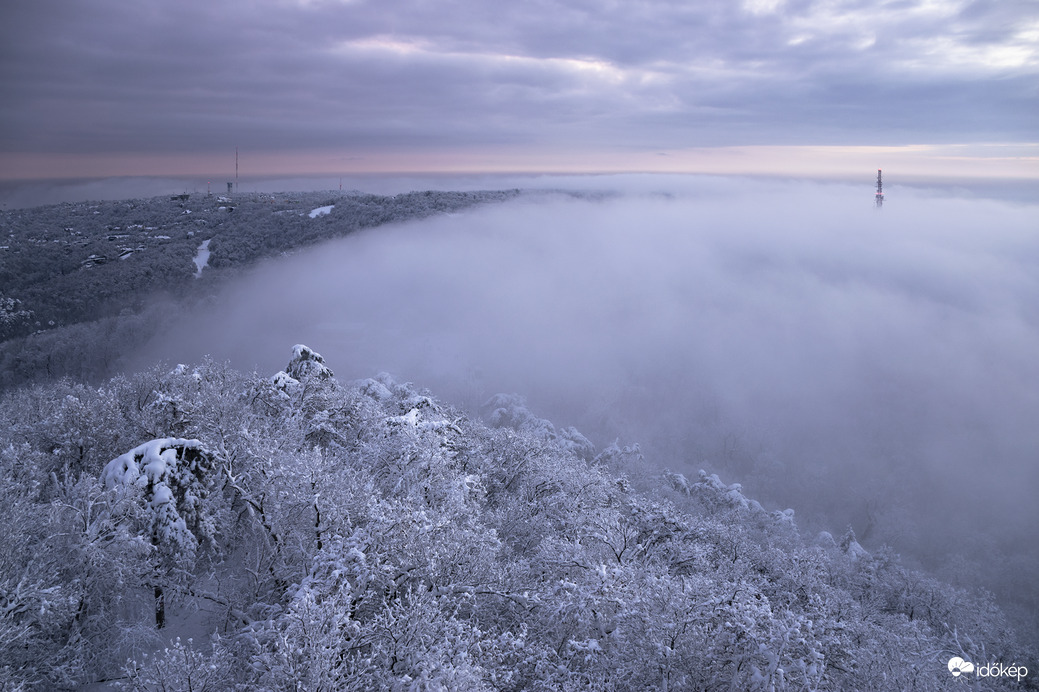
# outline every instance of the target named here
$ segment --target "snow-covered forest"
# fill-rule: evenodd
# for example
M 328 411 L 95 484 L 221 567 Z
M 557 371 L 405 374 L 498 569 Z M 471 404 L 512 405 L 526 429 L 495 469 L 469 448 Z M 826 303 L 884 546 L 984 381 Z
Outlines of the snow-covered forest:
M 990 595 L 951 586 L 907 567 L 889 550 L 864 550 L 852 532 L 813 535 L 799 528 L 794 510 L 768 512 L 727 478 L 667 472 L 636 485 L 629 478 L 641 461 L 638 447 L 595 448 L 580 432 L 541 419 L 513 395 L 491 398 L 481 422 L 388 375 L 344 383 L 314 350 L 296 345 L 283 372 L 248 375 L 210 361 L 113 378 L 97 388 L 65 381 L 9 392 L 0 404 L 0 688 L 64 690 L 101 682 L 136 690 L 559 690 L 563 689 L 918 690 L 960 689 L 962 682 L 946 670 L 947 660 L 1023 662 L 1028 656 Z
M 122 356 L 146 342 L 175 313 L 211 294 L 222 282 L 256 261 L 289 253 L 321 241 L 389 223 L 446 213 L 513 198 L 518 190 L 454 192 L 431 191 L 384 195 L 347 192 L 242 193 L 230 196 L 190 193 L 146 199 L 68 203 L 0 212 L 0 388 L 68 375 L 81 379 L 105 378 L 123 368 Z M 195 262 L 203 245 L 207 253 L 205 263 Z

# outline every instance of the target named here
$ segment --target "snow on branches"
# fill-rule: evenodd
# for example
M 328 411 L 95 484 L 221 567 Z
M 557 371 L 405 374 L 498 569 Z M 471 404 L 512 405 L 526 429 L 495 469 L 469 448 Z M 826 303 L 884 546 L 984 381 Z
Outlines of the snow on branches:
M 285 372 L 292 378 L 298 381 L 313 377 L 320 379 L 328 379 L 334 376 L 333 371 L 326 366 L 322 356 L 305 345 L 298 344 L 293 347 L 293 354 Z
M 901 689 L 940 690 L 948 685 L 947 657 L 1020 659 L 1013 636 L 995 603 L 907 569 L 881 547 L 868 554 L 852 535 L 806 539 L 796 530 L 792 511 L 771 512 L 716 475 L 665 472 L 661 483 L 631 483 L 617 474 L 647 466 L 638 447 L 613 444 L 596 456 L 586 439 L 535 416 L 519 397 L 501 395 L 488 402 L 490 427 L 387 375 L 341 384 L 312 349 L 298 345 L 285 371 L 272 379 L 245 376 L 215 365 L 112 381 L 94 407 L 122 412 L 121 402 L 145 402 L 98 431 L 163 430 L 136 447 L 111 433 L 87 442 L 105 464 L 102 490 L 86 461 L 79 483 L 52 474 L 54 407 L 69 407 L 64 388 L 45 389 L 51 408 L 26 406 L 24 397 L 0 399 L 0 587 L 0 689 L 51 689 L 80 687 L 119 674 L 113 666 L 133 657 L 126 679 L 133 689 L 182 689 L 186 680 L 216 689 Z M 209 641 L 156 648 L 154 636 L 169 639 L 188 625 L 221 633 Z M 56 674 L 53 661 L 70 661 Z
M 208 520 L 202 509 L 202 502 L 208 493 L 216 463 L 215 458 L 197 439 L 163 438 L 149 441 L 117 457 L 107 464 L 101 477 L 107 487 L 135 487 L 143 490 L 143 498 L 150 521 L 150 532 L 153 544 L 175 546 L 179 552 L 193 552 L 200 539 L 209 539 L 212 533 Z
M 549 441 L 557 443 L 562 448 L 585 460 L 591 460 L 595 454 L 595 447 L 585 436 L 572 426 L 559 429 L 549 421 L 533 414 L 527 407 L 525 398 L 516 394 L 505 394 L 499 393 L 490 398 L 483 407 L 488 411 L 487 419 L 490 426 L 497 428 L 505 427 Z

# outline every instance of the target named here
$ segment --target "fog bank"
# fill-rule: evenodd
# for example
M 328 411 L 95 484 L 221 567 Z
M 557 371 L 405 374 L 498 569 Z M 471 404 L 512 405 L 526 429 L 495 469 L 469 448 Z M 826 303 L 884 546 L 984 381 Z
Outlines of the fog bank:
M 641 443 L 651 469 L 717 470 L 727 482 L 743 482 L 749 492 L 840 531 L 850 522 L 867 541 L 886 541 L 941 566 L 959 552 L 980 559 L 994 551 L 1016 553 L 1025 565 L 1036 557 L 1039 417 L 1039 206 L 889 186 L 887 205 L 876 211 L 869 187 L 717 178 L 668 179 L 598 199 L 547 195 L 365 232 L 260 266 L 216 296 L 205 312 L 178 322 L 142 358 L 189 362 L 206 354 L 270 374 L 283 367 L 292 344 L 305 343 L 322 353 L 340 378 L 368 377 L 383 370 L 431 389 L 440 398 L 473 409 L 496 391 L 522 393 L 535 412 L 560 424 L 574 424 L 601 445 L 614 440 Z M 589 179 L 580 186 L 603 189 L 610 179 Z
M 706 178 L 664 174 L 613 174 L 591 175 L 553 174 L 380 174 L 279 177 L 243 176 L 236 182 L 235 191 L 243 193 L 274 193 L 328 191 L 357 192 L 381 195 L 394 195 L 418 190 L 465 191 L 515 189 L 557 189 L 598 191 L 620 187 L 629 192 L 657 193 L 663 189 L 689 189 L 692 180 L 701 185 Z M 14 209 L 53 204 L 149 197 L 178 194 L 225 194 L 227 181 L 236 181 L 233 171 L 215 174 L 180 177 L 136 176 L 81 179 L 36 180 L 0 180 L 0 209 Z M 932 194 L 954 194 L 965 197 L 1001 199 L 1020 202 L 1035 202 L 1036 180 L 1029 178 L 949 178 L 941 179 L 900 176 L 901 184 L 915 186 Z M 858 181 L 847 181 L 868 185 L 871 179 L 868 173 Z M 818 182 L 843 182 L 837 178 L 823 176 Z M 771 176 L 760 176 L 759 180 L 776 182 L 778 173 Z

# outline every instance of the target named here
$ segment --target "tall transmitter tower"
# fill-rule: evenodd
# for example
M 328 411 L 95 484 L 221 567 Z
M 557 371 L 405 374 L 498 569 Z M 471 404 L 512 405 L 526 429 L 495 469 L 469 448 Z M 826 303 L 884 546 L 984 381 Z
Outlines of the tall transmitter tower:
M 878 169 L 876 185 L 875 204 L 878 209 L 883 206 L 884 197 L 882 187 L 882 170 Z

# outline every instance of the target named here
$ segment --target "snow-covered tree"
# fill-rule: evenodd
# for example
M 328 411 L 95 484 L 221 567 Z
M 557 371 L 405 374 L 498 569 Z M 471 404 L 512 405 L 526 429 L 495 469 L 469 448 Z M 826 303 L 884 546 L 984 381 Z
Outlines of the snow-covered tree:
M 55 689 L 72 687 L 85 678 L 111 670 L 133 647 L 133 640 L 148 634 L 138 626 L 142 613 L 128 596 L 138 587 L 141 568 L 147 565 L 152 549 L 149 542 L 128 529 L 141 515 L 139 506 L 104 491 L 93 476 L 85 474 L 76 479 L 59 479 L 55 473 L 41 473 L 50 459 L 25 444 L 0 446 L 0 522 L 5 527 L 0 533 L 0 689 Z
M 112 460 L 105 468 L 102 479 L 107 487 L 123 490 L 139 489 L 147 520 L 147 532 L 152 543 L 157 547 L 166 571 L 181 563 L 190 563 L 200 543 L 212 544 L 214 540 L 214 527 L 212 519 L 205 511 L 204 503 L 216 479 L 216 458 L 199 441 L 174 438 L 163 438 L 146 442 Z M 164 575 L 157 573 L 153 586 L 156 600 L 155 621 L 160 629 L 165 623 L 165 608 Z
M 951 684 L 945 664 L 952 655 L 969 660 L 1026 660 L 993 597 L 955 588 L 907 567 L 884 548 L 863 549 L 849 532 L 840 540 L 803 537 L 791 510 L 768 511 L 739 486 L 704 471 L 695 480 L 667 471 L 654 487 L 622 475 L 627 465 L 642 463 L 638 447 L 613 445 L 597 454 L 577 431 L 560 431 L 513 397 L 495 397 L 488 426 L 387 375 L 352 383 L 338 383 L 317 353 L 300 345 L 285 370 L 272 378 L 244 375 L 210 362 L 112 380 L 99 389 L 63 383 L 0 397 L 0 536 L 0 685 L 15 689 L 57 689 L 117 678 L 132 689 L 495 689 L 500 690 L 627 689 L 942 689 Z M 209 636 L 174 639 L 187 624 Z
M 496 394 L 485 403 L 484 407 L 487 411 L 487 421 L 493 427 L 507 427 L 514 430 L 556 442 L 568 451 L 584 459 L 591 459 L 595 451 L 591 442 L 572 425 L 559 429 L 548 420 L 538 417 L 530 411 L 524 397 L 514 394 Z
M 31 322 L 34 316 L 33 312 L 23 307 L 22 301 L 0 293 L 0 341 L 15 333 L 25 325 Z
M 176 552 L 193 553 L 200 541 L 213 541 L 213 528 L 211 519 L 204 513 L 203 504 L 215 480 L 216 460 L 200 441 L 174 438 L 163 438 L 146 442 L 112 460 L 105 468 L 102 479 L 107 487 L 137 487 L 143 491 L 142 498 L 148 511 L 150 536 L 156 545 L 171 545 Z

